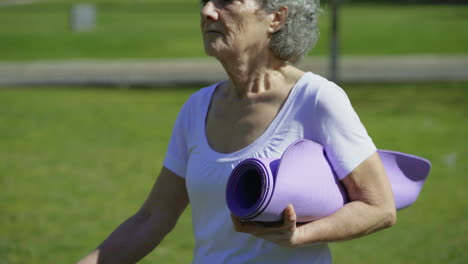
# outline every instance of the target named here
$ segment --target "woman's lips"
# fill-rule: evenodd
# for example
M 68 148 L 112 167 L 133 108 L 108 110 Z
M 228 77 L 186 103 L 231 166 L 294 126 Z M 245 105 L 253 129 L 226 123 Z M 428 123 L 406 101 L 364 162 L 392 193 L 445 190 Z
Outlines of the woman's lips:
M 203 32 L 206 34 L 210 33 L 215 34 L 222 34 L 221 30 L 219 30 L 214 27 L 206 26 L 205 28 L 204 26 Z

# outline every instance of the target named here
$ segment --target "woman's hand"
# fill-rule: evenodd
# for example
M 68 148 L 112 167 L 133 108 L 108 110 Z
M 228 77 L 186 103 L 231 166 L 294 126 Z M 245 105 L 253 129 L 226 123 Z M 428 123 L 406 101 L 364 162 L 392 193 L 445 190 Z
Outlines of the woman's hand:
M 265 223 L 252 221 L 244 221 L 231 214 L 232 221 L 234 225 L 235 231 L 240 232 L 247 233 L 257 237 L 263 239 L 273 242 L 281 246 L 286 247 L 296 247 L 300 245 L 301 231 L 300 226 L 296 226 L 296 214 L 292 205 L 291 204 L 286 207 L 283 213 L 283 221 L 278 225 L 272 226 Z

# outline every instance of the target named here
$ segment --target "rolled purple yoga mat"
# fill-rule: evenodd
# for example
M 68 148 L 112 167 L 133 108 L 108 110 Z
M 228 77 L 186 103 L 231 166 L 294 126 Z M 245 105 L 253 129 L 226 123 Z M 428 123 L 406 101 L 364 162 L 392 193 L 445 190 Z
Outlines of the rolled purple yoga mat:
M 228 207 L 235 216 L 245 220 L 269 222 L 274 222 L 282 219 L 282 213 L 288 204 L 293 204 L 297 217 L 297 222 L 310 222 L 332 214 L 344 205 L 347 201 L 347 195 L 333 171 L 324 154 L 323 146 L 312 141 L 303 139 L 295 142 L 288 147 L 280 159 L 257 158 L 250 158 L 243 161 L 235 167 L 229 178 L 226 189 L 226 199 Z M 383 163 L 392 187 L 397 209 L 402 209 L 412 204 L 417 198 L 429 172 L 431 164 L 428 160 L 412 155 L 393 151 L 377 150 Z

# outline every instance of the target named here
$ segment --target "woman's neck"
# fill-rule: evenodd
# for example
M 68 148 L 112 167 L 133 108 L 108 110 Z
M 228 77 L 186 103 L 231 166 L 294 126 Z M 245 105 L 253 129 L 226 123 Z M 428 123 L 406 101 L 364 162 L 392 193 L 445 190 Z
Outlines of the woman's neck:
M 270 54 L 266 54 L 263 56 L 250 56 L 242 55 L 224 60 L 220 59 L 220 61 L 228 75 L 230 79 L 228 87 L 225 91 L 229 97 L 246 98 L 254 98 L 266 92 L 272 91 L 275 89 L 291 86 L 293 84 L 299 79 L 303 72 L 279 59 Z

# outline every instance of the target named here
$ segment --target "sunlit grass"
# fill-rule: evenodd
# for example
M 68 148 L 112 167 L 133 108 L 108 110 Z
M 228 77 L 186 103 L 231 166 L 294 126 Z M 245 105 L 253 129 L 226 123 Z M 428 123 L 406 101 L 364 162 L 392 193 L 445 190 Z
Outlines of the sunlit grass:
M 145 198 L 155 179 L 163 159 L 173 123 L 181 105 L 196 88 L 173 87 L 168 89 L 140 90 L 36 88 L 0 89 L 0 263 L 72 263 L 99 244 L 120 222 L 136 211 Z M 460 263 L 467 259 L 468 231 L 467 194 L 465 190 L 468 180 L 465 174 L 468 170 L 467 121 L 468 82 L 447 83 L 343 85 L 361 118 L 379 148 L 402 151 L 422 156 L 432 161 L 433 169 L 418 201 L 411 207 L 400 212 L 397 225 L 391 229 L 354 241 L 332 244 L 333 255 L 336 263 Z M 191 263 L 193 244 L 189 210 L 181 219 L 176 229 L 161 246 L 141 263 Z
M 70 4 L 73 0 L 64 2 L 57 1 L 0 8 L 0 60 L 71 59 L 97 58 L 102 59 L 131 58 L 149 59 L 153 58 L 204 57 L 199 26 L 199 0 L 161 1 L 89 1 L 97 3 L 97 25 L 94 31 L 81 33 L 71 32 L 69 22 Z M 468 26 L 468 6 L 439 5 L 435 6 L 413 5 L 344 5 L 340 13 L 340 38 L 341 54 L 348 55 L 440 54 L 468 53 L 468 34 L 463 34 Z M 321 36 L 316 48 L 312 51 L 311 55 L 328 55 L 329 27 L 329 13 L 325 5 L 324 12 L 320 19 Z

